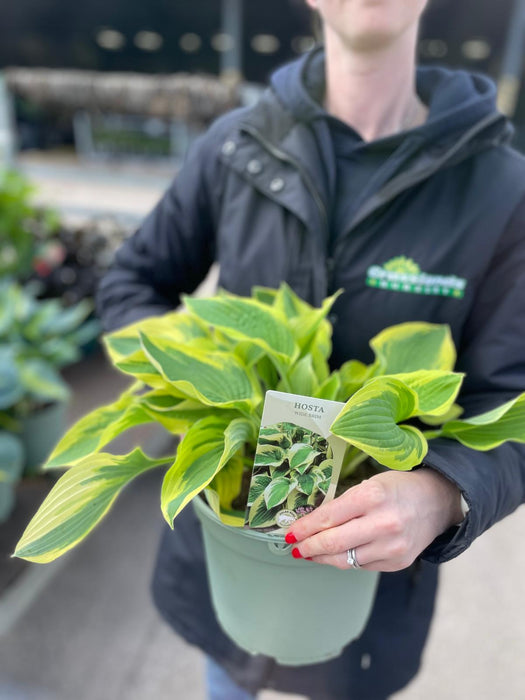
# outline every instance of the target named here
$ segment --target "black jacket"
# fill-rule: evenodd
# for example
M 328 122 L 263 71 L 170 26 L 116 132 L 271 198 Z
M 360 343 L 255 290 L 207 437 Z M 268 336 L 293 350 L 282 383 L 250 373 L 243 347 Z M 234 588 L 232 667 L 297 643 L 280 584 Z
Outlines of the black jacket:
M 276 287 L 284 279 L 309 302 L 317 304 L 339 287 L 345 290 L 334 308 L 334 366 L 351 357 L 369 362 L 372 356 L 367 341 L 386 326 L 412 320 L 449 324 L 458 350 L 457 369 L 468 374 L 459 403 L 471 413 L 488 409 L 525 390 L 525 160 L 509 146 L 509 123 L 492 107 L 451 128 L 428 148 L 424 143 L 407 165 L 359 208 L 346 234 L 329 249 L 328 213 L 321 167 L 322 150 L 311 126 L 293 115 L 270 88 L 256 106 L 223 116 L 193 148 L 177 178 L 135 235 L 118 251 L 114 265 L 100 285 L 97 307 L 107 329 L 113 329 L 148 315 L 162 313 L 178 305 L 181 292 L 193 292 L 215 260 L 220 264 L 220 286 L 239 294 L 249 294 L 254 284 Z M 219 629 L 210 605 L 198 525 L 189 507 L 163 535 L 153 586 L 154 598 L 162 614 L 181 635 L 218 659 L 246 689 L 273 687 L 318 698 L 382 698 L 406 684 L 417 671 L 433 610 L 438 564 L 463 552 L 475 538 L 525 500 L 525 446 L 511 444 L 486 453 L 475 453 L 452 441 L 434 440 L 425 462 L 458 484 L 471 510 L 462 526 L 442 535 L 423 553 L 421 562 L 405 571 L 382 575 L 375 608 L 365 634 L 333 662 L 297 670 L 283 668 L 263 657 L 250 657 L 235 646 Z M 408 263 L 430 276 L 409 290 L 397 274 Z

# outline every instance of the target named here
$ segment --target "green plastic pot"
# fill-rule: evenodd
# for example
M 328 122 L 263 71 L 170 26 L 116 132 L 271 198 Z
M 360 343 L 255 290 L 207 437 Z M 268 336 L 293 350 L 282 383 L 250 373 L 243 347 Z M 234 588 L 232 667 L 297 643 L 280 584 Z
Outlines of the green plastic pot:
M 22 474 L 24 461 L 24 453 L 22 443 L 18 437 L 5 431 L 0 431 L 0 525 L 6 522 L 9 518 L 14 508 L 16 499 L 16 486 Z
M 364 570 L 342 570 L 305 561 L 293 559 L 283 537 L 224 525 L 200 497 L 193 500 L 196 513 L 202 525 L 206 557 L 207 570 L 213 604 L 220 626 L 238 646 L 251 653 L 268 655 L 283 665 L 298 666 L 319 663 L 339 656 L 346 645 L 361 635 L 371 613 L 379 577 L 378 573 Z
M 22 428 L 20 436 L 24 445 L 25 457 L 25 465 L 24 474 L 33 475 L 39 472 L 41 467 L 65 431 L 66 425 L 67 401 L 54 403 L 37 411 L 21 420 Z

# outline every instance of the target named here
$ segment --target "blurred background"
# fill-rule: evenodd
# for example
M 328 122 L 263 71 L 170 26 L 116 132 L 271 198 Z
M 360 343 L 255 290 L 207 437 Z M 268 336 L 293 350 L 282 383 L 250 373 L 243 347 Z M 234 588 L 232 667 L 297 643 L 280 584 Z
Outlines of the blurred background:
M 314 22 L 302 0 L 148 0 L 88 0 L 80 5 L 64 0 L 19 0 L 3 4 L 0 25 L 0 465 L 9 476 L 0 485 L 0 700 L 22 698 L 94 700 L 204 698 L 200 654 L 175 637 L 157 617 L 147 590 L 161 524 L 158 502 L 159 476 L 147 476 L 128 489 L 108 519 L 81 548 L 51 566 L 34 566 L 8 558 L 27 521 L 54 482 L 37 469 L 66 426 L 91 409 L 116 397 L 127 381 L 108 366 L 99 344 L 100 329 L 91 309 L 94 290 L 122 240 L 131 233 L 167 187 L 192 140 L 220 114 L 256 99 L 273 69 L 314 47 Z M 421 675 L 396 699 L 523 698 L 525 631 L 521 583 L 525 574 L 525 553 L 516 543 L 515 531 L 523 531 L 524 517 L 520 511 L 495 527 L 463 556 L 445 567 L 436 616 Z M 460 67 L 489 74 L 498 85 L 500 109 L 515 121 L 515 147 L 525 151 L 525 0 L 432 0 L 425 16 L 418 49 L 420 63 Z M 148 428 L 130 436 L 129 441 L 162 453 L 165 437 Z M 34 344 L 29 358 L 16 338 L 22 331 Z M 28 308 L 23 330 L 12 309 Z M 263 698 L 281 697 L 268 691 Z

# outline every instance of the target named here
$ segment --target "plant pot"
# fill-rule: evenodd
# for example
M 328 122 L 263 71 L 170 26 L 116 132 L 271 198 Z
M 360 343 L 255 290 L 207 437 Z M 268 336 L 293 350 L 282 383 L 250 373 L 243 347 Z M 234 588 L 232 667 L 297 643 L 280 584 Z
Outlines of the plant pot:
M 14 508 L 16 499 L 16 486 L 23 472 L 24 456 L 23 445 L 18 437 L 6 431 L 0 431 L 0 525 L 4 524 L 9 518 Z
M 25 453 L 25 475 L 33 475 L 39 472 L 41 467 L 65 431 L 66 421 L 67 401 L 54 403 L 26 417 L 21 419 L 22 431 L 20 436 L 24 445 Z
M 361 570 L 342 570 L 292 558 L 283 537 L 224 525 L 202 499 L 196 498 L 193 502 L 196 513 L 202 525 L 208 574 L 213 605 L 221 627 L 240 647 L 251 653 L 268 655 L 284 665 L 298 666 L 318 663 L 337 657 L 348 643 L 360 636 L 368 620 L 373 604 L 379 576 L 377 572 Z

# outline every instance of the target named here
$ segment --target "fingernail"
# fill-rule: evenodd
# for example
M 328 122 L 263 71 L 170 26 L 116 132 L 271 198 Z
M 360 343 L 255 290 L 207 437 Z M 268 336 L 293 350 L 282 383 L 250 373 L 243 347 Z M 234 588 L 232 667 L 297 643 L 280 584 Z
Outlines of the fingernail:
M 313 561 L 313 558 L 311 557 L 306 557 L 305 559 L 309 561 Z
M 294 534 L 290 532 L 286 534 L 285 538 L 285 542 L 288 544 L 295 544 L 297 541 L 296 537 L 293 535 Z
M 303 558 L 298 548 L 293 548 L 291 553 L 294 558 L 297 559 Z

